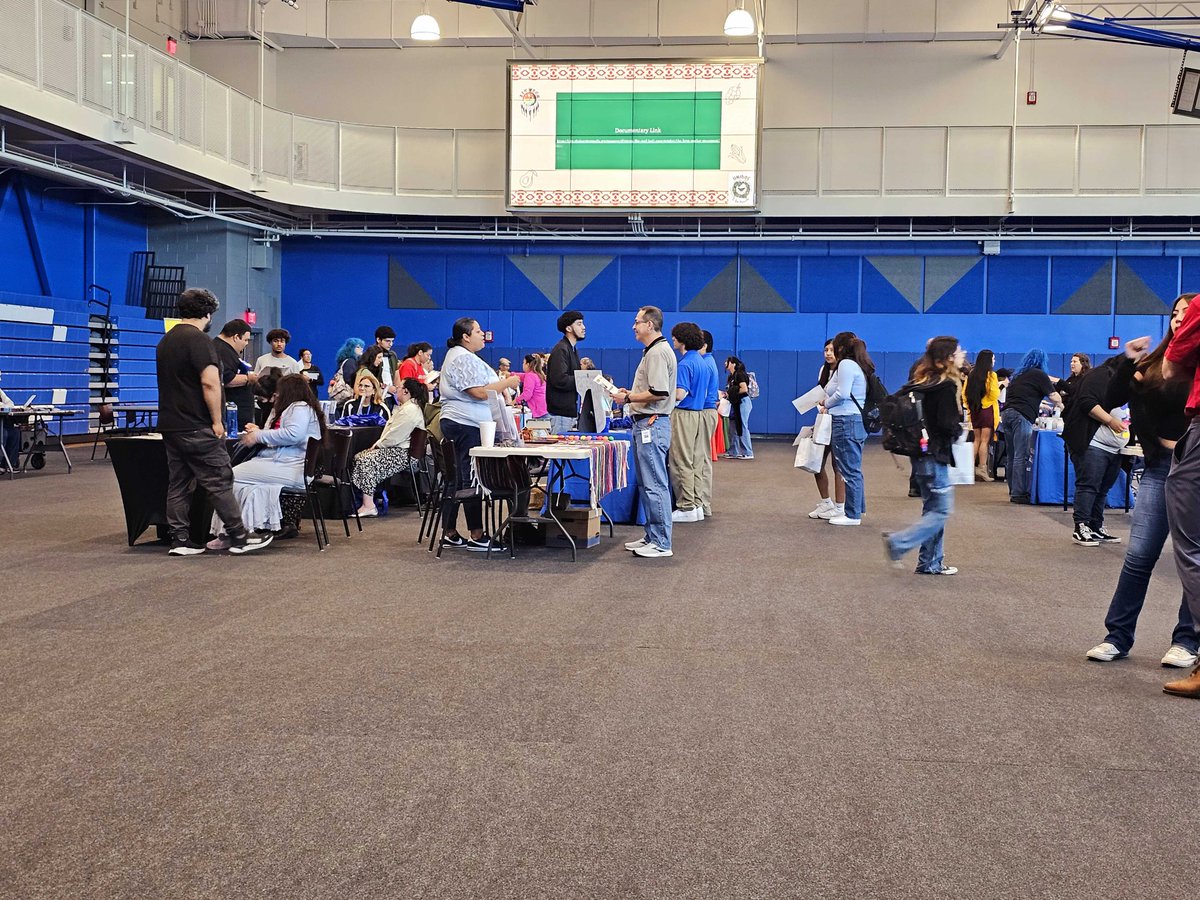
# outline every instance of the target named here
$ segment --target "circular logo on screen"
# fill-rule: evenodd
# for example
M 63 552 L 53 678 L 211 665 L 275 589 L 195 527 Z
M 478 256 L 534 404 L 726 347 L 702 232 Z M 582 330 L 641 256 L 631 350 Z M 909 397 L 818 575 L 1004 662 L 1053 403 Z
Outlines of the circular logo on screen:
M 753 193 L 752 176 L 745 174 L 738 174 L 730 176 L 730 197 L 733 203 L 742 205 L 752 203 Z
M 535 118 L 540 108 L 540 95 L 535 89 L 527 88 L 520 93 L 520 109 L 522 113 L 527 119 L 531 120 Z

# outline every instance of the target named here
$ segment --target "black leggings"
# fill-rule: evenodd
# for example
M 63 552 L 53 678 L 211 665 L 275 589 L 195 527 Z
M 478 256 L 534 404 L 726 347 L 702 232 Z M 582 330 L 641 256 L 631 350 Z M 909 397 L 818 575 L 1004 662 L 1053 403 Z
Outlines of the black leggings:
M 470 449 L 482 445 L 478 426 L 467 426 L 443 417 L 441 421 L 441 427 L 444 438 L 454 441 L 455 449 L 457 475 L 456 484 L 447 486 L 455 491 L 471 488 L 472 482 Z M 472 531 L 483 530 L 482 504 L 480 499 L 476 498 L 462 503 L 468 529 Z M 450 532 L 456 530 L 457 510 L 452 506 L 447 506 L 443 521 L 444 532 Z

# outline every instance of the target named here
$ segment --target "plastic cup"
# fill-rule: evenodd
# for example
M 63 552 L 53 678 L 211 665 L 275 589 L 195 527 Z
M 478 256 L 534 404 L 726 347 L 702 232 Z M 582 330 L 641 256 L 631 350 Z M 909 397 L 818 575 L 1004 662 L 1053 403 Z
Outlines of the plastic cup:
M 481 446 L 487 448 L 493 447 L 495 443 L 496 425 L 495 421 L 486 421 L 479 424 Z

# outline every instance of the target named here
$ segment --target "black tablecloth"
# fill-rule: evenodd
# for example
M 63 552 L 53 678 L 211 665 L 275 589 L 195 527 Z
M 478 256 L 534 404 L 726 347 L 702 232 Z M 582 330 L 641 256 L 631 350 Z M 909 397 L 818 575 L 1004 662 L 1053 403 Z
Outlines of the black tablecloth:
M 151 526 L 156 526 L 159 540 L 170 540 L 166 514 L 166 500 L 168 481 L 168 469 L 164 442 L 159 435 L 109 436 L 105 441 L 121 493 L 129 545 L 133 546 L 138 537 Z M 196 489 L 190 513 L 192 540 L 199 542 L 207 541 L 210 528 L 212 510 L 205 491 Z

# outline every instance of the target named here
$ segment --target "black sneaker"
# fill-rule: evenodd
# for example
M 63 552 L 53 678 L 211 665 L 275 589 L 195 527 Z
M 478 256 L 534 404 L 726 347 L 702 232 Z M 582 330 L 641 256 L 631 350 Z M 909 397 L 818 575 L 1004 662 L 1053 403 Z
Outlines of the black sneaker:
M 1080 523 L 1075 528 L 1072 534 L 1072 539 L 1077 545 L 1091 547 L 1099 546 L 1100 541 L 1087 525 Z
M 457 549 L 462 549 L 468 547 L 468 541 L 458 534 L 451 535 L 443 535 L 441 542 L 442 546 Z
M 202 544 L 198 544 L 190 540 L 184 541 L 175 540 L 168 552 L 170 555 L 180 557 L 204 554 L 206 551 L 206 546 Z
M 1121 543 L 1121 538 L 1107 533 L 1102 526 L 1100 529 L 1091 529 L 1093 535 L 1100 543 L 1107 544 L 1117 544 Z
M 485 532 L 479 539 L 471 538 L 467 539 L 465 545 L 468 550 L 479 552 L 485 552 L 489 550 L 496 551 L 503 551 L 506 549 L 499 540 L 492 538 Z
M 271 544 L 274 539 L 274 535 L 247 534 L 239 537 L 230 537 L 231 543 L 228 551 L 232 554 L 243 554 L 263 549 Z

